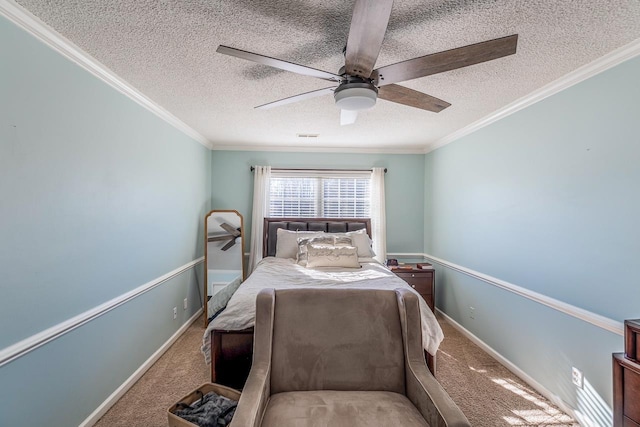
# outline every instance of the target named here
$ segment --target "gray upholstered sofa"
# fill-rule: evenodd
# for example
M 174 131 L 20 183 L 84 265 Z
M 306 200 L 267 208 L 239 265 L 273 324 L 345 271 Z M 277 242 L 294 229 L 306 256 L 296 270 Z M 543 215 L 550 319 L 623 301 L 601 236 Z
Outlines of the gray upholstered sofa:
M 418 297 L 408 290 L 316 289 L 277 290 L 265 289 L 257 297 L 253 365 L 232 422 L 231 427 L 281 426 L 470 426 L 467 419 L 428 370 L 422 347 Z

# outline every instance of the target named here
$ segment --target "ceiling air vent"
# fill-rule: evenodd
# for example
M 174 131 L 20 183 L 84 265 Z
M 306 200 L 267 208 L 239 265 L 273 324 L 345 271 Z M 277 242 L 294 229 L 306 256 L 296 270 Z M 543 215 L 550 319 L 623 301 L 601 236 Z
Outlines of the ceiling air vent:
M 313 134 L 299 133 L 295 135 L 299 138 L 318 138 L 319 136 L 319 134 Z

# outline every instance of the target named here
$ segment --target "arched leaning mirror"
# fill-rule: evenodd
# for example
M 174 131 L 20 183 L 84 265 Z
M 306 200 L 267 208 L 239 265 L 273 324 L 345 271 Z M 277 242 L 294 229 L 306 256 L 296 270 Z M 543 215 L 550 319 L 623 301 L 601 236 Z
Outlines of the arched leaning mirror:
M 228 300 L 244 279 L 244 258 L 243 253 L 244 231 L 243 218 L 241 214 L 234 210 L 212 210 L 205 216 L 205 285 L 204 292 L 205 298 L 204 311 L 205 327 L 207 326 L 211 318 L 224 308 Z

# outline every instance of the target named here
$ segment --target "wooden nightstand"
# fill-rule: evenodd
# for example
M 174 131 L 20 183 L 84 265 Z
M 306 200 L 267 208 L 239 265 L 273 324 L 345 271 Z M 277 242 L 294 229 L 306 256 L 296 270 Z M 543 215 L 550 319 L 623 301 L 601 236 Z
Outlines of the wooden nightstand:
M 419 293 L 427 303 L 431 310 L 435 313 L 435 291 L 434 282 L 435 272 L 433 269 L 401 268 L 395 268 L 391 271 L 405 281 Z
M 640 365 L 625 357 L 623 353 L 613 353 L 613 423 L 614 427 L 629 427 L 640 426 L 640 403 L 638 399 L 640 395 Z
M 640 319 L 625 320 L 625 353 L 613 353 L 613 423 L 614 427 L 633 427 L 640 426 Z

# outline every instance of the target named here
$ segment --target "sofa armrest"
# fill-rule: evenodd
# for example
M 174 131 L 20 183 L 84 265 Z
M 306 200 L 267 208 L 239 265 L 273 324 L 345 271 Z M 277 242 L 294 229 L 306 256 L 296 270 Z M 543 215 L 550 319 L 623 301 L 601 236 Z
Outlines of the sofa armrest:
M 254 332 L 254 343 L 252 367 L 242 393 L 230 427 L 258 427 L 261 423 L 263 415 L 268 404 L 271 392 L 270 382 L 271 378 L 271 366 L 273 323 L 273 316 L 275 300 L 275 291 L 271 289 L 264 289 L 259 292 L 256 301 L 256 318 Z
M 270 379 L 269 370 L 262 366 L 253 365 L 247 381 L 243 390 L 230 427 L 259 427 L 264 413 L 270 397 L 270 386 L 269 388 Z
M 420 325 L 420 311 L 419 302 L 416 295 L 405 289 L 396 289 L 405 351 L 405 383 L 406 395 L 427 421 L 431 427 L 470 427 L 469 421 L 436 379 L 429 371 L 425 359 L 422 346 L 422 335 Z
M 407 396 L 410 400 L 432 427 L 470 427 L 471 425 L 466 417 L 455 403 L 429 371 L 424 362 L 424 366 L 413 366 L 409 360 L 409 369 L 407 373 Z

